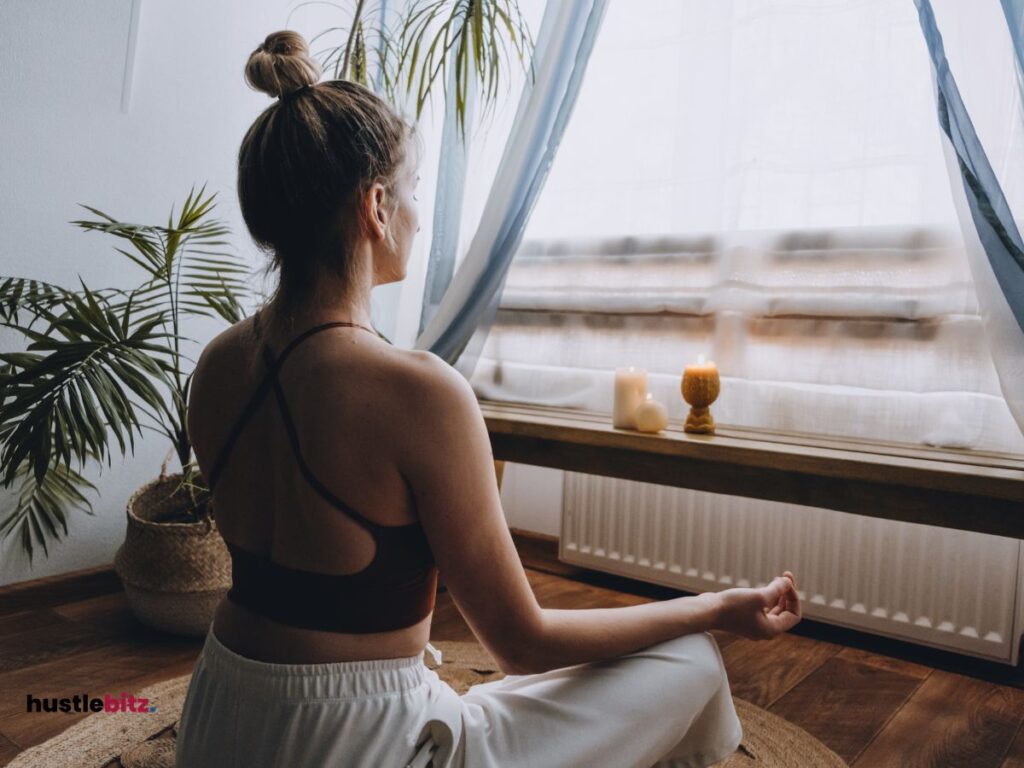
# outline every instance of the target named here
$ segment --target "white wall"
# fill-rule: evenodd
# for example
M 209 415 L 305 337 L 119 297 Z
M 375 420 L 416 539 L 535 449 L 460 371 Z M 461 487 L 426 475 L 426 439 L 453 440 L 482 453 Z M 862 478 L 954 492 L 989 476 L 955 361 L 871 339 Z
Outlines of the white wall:
M 195 184 L 218 192 L 217 214 L 231 225 L 236 249 L 261 268 L 264 260 L 250 240 L 238 210 L 235 188 L 237 150 L 244 132 L 270 99 L 245 85 L 242 72 L 248 56 L 270 31 L 291 27 L 309 38 L 340 21 L 334 8 L 279 0 L 141 0 L 129 110 L 121 111 L 132 0 L 4 0 L 0 10 L 0 274 L 32 277 L 72 285 L 80 274 L 90 286 L 133 285 L 137 277 L 112 249 L 113 239 L 69 225 L 69 220 L 92 217 L 75 203 L 87 203 L 123 220 L 160 224 Z M 69 522 L 70 535 L 46 557 L 40 552 L 31 571 L 16 542 L 7 542 L 0 563 L 0 585 L 110 563 L 125 533 L 125 502 L 133 490 L 156 475 L 168 447 L 160 438 L 148 437 L 139 445 L 134 458 L 90 475 L 99 487 L 94 519 L 77 513 Z M 416 301 L 422 290 L 422 260 L 429 237 L 429 214 L 433 187 L 431 125 L 421 126 L 428 150 L 421 173 L 421 217 L 425 219 L 406 284 L 383 286 L 375 291 L 374 320 L 385 334 L 395 339 L 398 302 Z M 220 327 L 214 323 L 191 328 L 197 340 L 207 340 Z M 0 349 L 12 349 L 11 336 L 0 337 Z

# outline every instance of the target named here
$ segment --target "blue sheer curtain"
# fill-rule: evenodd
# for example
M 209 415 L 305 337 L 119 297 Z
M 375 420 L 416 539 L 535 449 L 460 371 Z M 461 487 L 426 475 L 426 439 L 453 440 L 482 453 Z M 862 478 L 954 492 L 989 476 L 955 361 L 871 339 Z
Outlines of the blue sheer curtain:
M 507 143 L 477 229 L 462 262 L 437 307 L 426 309 L 430 316 L 414 346 L 418 349 L 428 349 L 455 366 L 466 378 L 470 378 L 498 306 L 509 265 L 519 245 L 531 211 L 539 195 L 573 109 L 608 0 L 559 0 L 547 3 L 535 46 L 533 61 L 535 79 L 524 88 Z M 451 258 L 457 233 L 458 204 L 446 206 L 448 220 L 440 223 L 443 247 L 431 248 L 431 259 Z M 448 190 L 462 198 L 454 179 L 447 179 Z M 424 291 L 438 292 L 437 281 L 428 281 Z
M 1017 62 L 1020 69 L 1024 72 L 1024 0 L 1000 0 L 1013 42 Z
M 950 171 L 960 177 L 953 182 L 962 188 L 962 227 L 996 368 L 1006 401 L 1020 428 L 1024 433 L 1024 244 L 1012 210 L 969 114 L 946 55 L 931 0 L 915 0 L 922 29 L 934 69 L 939 120 L 955 159 Z M 1022 13 L 1024 5 L 1020 0 L 1001 0 L 1018 64 L 1022 59 Z M 1005 99 L 1017 98 L 1014 93 L 1006 93 Z
M 427 325 L 437 312 L 453 276 L 457 255 L 465 191 L 468 156 L 468 132 L 475 112 L 476 90 L 472 83 L 468 89 L 465 115 L 466 135 L 458 129 L 455 99 L 448 99 L 442 133 L 432 227 L 432 237 L 426 273 L 420 319 L 417 336 L 423 333 Z M 447 93 L 454 93 L 456 69 L 453 62 Z M 469 69 L 469 77 L 474 77 L 474 70 Z

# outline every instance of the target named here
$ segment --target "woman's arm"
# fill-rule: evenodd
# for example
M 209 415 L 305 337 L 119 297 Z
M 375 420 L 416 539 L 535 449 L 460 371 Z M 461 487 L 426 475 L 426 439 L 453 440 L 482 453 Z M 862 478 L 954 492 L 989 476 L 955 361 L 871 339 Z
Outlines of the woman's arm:
M 800 608 L 792 573 L 785 574 L 764 587 L 753 589 L 738 588 L 626 607 L 587 609 L 541 609 L 543 625 L 539 635 L 541 639 L 526 656 L 523 674 L 621 655 L 682 635 L 713 629 L 723 629 L 754 639 L 767 639 L 787 630 L 800 621 Z
M 576 609 L 541 609 L 541 628 L 536 639 L 522 656 L 520 670 L 512 674 L 525 674 L 624 655 L 660 642 L 683 635 L 712 629 L 717 626 L 718 602 L 714 592 L 625 607 Z
M 400 432 L 393 432 L 398 449 L 397 464 L 412 488 L 420 518 L 445 585 L 469 626 L 507 674 L 524 674 L 620 656 L 681 635 L 722 627 L 753 636 L 777 634 L 797 622 L 799 605 L 792 580 L 780 577 L 762 589 L 729 590 L 627 607 L 566 610 L 540 608 L 528 582 L 501 507 L 488 432 L 471 386 L 458 372 L 431 353 L 414 353 L 414 373 L 410 376 Z

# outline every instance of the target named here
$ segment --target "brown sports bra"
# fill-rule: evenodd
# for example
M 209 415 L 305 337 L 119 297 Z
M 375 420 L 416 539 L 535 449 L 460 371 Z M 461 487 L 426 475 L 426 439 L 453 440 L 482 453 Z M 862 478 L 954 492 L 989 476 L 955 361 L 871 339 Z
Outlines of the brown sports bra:
M 396 526 L 383 525 L 369 520 L 339 498 L 314 475 L 303 458 L 298 435 L 278 377 L 280 367 L 299 344 L 317 332 L 339 326 L 356 327 L 377 333 L 359 324 L 338 321 L 321 324 L 298 335 L 276 358 L 265 343 L 262 355 L 268 372 L 233 428 L 210 472 L 208 483 L 211 493 L 241 432 L 272 388 L 296 459 L 303 477 L 324 500 L 363 526 L 375 541 L 375 555 L 369 565 L 359 572 L 341 575 L 321 573 L 277 564 L 268 557 L 225 542 L 231 557 L 233 585 L 227 594 L 229 601 L 286 625 L 328 631 L 351 633 L 371 633 L 399 629 L 418 623 L 434 609 L 438 572 L 420 521 Z M 258 313 L 254 320 L 258 334 Z

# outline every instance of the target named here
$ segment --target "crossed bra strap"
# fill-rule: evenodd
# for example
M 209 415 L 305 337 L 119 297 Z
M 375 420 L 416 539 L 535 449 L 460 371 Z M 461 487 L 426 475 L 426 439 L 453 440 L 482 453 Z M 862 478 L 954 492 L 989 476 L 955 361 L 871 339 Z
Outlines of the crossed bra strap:
M 286 359 L 304 340 L 321 331 L 336 327 L 358 327 L 377 335 L 372 329 L 360 324 L 342 321 L 332 321 L 315 326 L 305 331 L 290 341 L 276 359 L 268 344 L 264 343 L 262 353 L 267 372 L 231 431 L 210 471 L 208 483 L 211 494 L 224 468 L 232 450 L 244 428 L 261 404 L 270 389 L 274 389 L 276 398 L 294 454 L 305 479 L 325 500 L 369 528 L 376 530 L 382 526 L 366 518 L 348 505 L 329 490 L 312 472 L 303 458 L 296 428 L 279 379 L 278 373 Z M 255 328 L 259 336 L 258 313 L 254 317 Z

